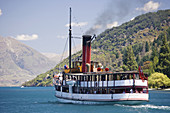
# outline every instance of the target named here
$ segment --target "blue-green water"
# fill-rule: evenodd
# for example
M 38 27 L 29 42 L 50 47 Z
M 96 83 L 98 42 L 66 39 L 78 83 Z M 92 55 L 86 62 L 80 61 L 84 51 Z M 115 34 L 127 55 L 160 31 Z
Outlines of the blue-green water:
M 12 87 L 1 87 L 0 90 L 0 113 L 170 113 L 170 91 L 150 91 L 150 102 L 147 102 L 141 105 L 137 105 L 133 106 L 114 104 L 116 105 L 85 105 L 67 104 L 63 104 L 56 102 L 56 97 L 55 99 L 54 92 L 55 92 L 53 87 L 32 87 L 28 88 Z

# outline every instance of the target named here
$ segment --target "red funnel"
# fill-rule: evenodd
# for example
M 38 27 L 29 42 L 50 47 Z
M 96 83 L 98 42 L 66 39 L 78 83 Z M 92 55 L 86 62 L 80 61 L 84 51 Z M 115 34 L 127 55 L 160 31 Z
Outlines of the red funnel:
M 90 65 L 91 61 L 91 35 L 83 35 L 83 54 L 82 67 L 82 71 L 84 72 L 82 73 L 87 72 L 86 65 L 86 63 L 89 63 Z

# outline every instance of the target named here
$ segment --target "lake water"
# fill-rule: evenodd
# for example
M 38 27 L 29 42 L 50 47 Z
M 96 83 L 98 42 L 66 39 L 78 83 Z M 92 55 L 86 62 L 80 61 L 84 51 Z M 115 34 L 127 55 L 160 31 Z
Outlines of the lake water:
M 113 105 L 85 105 L 67 104 L 63 104 L 56 102 L 56 99 L 54 95 L 55 92 L 53 87 L 31 87 L 27 88 L 13 87 L 0 87 L 0 113 L 111 113 L 112 112 L 117 113 L 170 113 L 170 91 L 150 91 L 150 102 L 143 103 L 142 105 L 135 105 L 131 106 L 127 105 L 121 105 L 117 104 Z

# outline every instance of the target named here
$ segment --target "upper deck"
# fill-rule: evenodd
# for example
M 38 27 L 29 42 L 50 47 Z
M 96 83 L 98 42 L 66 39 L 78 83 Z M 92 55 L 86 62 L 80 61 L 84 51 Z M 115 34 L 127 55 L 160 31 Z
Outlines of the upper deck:
M 119 74 L 117 75 L 124 74 L 122 75 L 127 74 L 139 74 L 139 72 L 137 71 L 133 71 L 119 72 L 112 72 L 106 71 L 108 72 L 93 72 L 79 73 L 63 73 L 66 75 L 81 75 L 79 76 L 84 75 L 105 75 L 107 74 L 112 75 L 110 74 L 115 75 Z
M 146 87 L 147 85 L 147 79 L 145 79 L 141 80 L 141 79 L 138 72 L 136 71 L 129 71 L 125 72 L 95 72 L 79 73 L 66 73 L 63 75 L 63 79 L 64 81 L 63 85 L 65 85 L 67 84 L 66 81 L 70 81 L 73 80 L 78 83 L 80 87 L 95 87 L 97 85 L 99 87 L 103 87 L 122 86 L 133 86 L 133 85 Z

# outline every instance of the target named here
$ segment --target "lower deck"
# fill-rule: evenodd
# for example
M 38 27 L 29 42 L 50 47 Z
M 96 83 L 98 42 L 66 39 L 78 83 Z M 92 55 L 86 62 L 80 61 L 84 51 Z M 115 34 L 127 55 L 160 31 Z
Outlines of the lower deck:
M 134 104 L 138 104 L 149 100 L 147 99 L 149 98 L 147 93 L 134 93 L 118 94 L 80 94 L 68 93 L 64 92 L 56 91 L 55 97 L 56 96 L 59 102 L 67 103 L 71 103 L 86 104 L 108 104 L 121 103 Z

